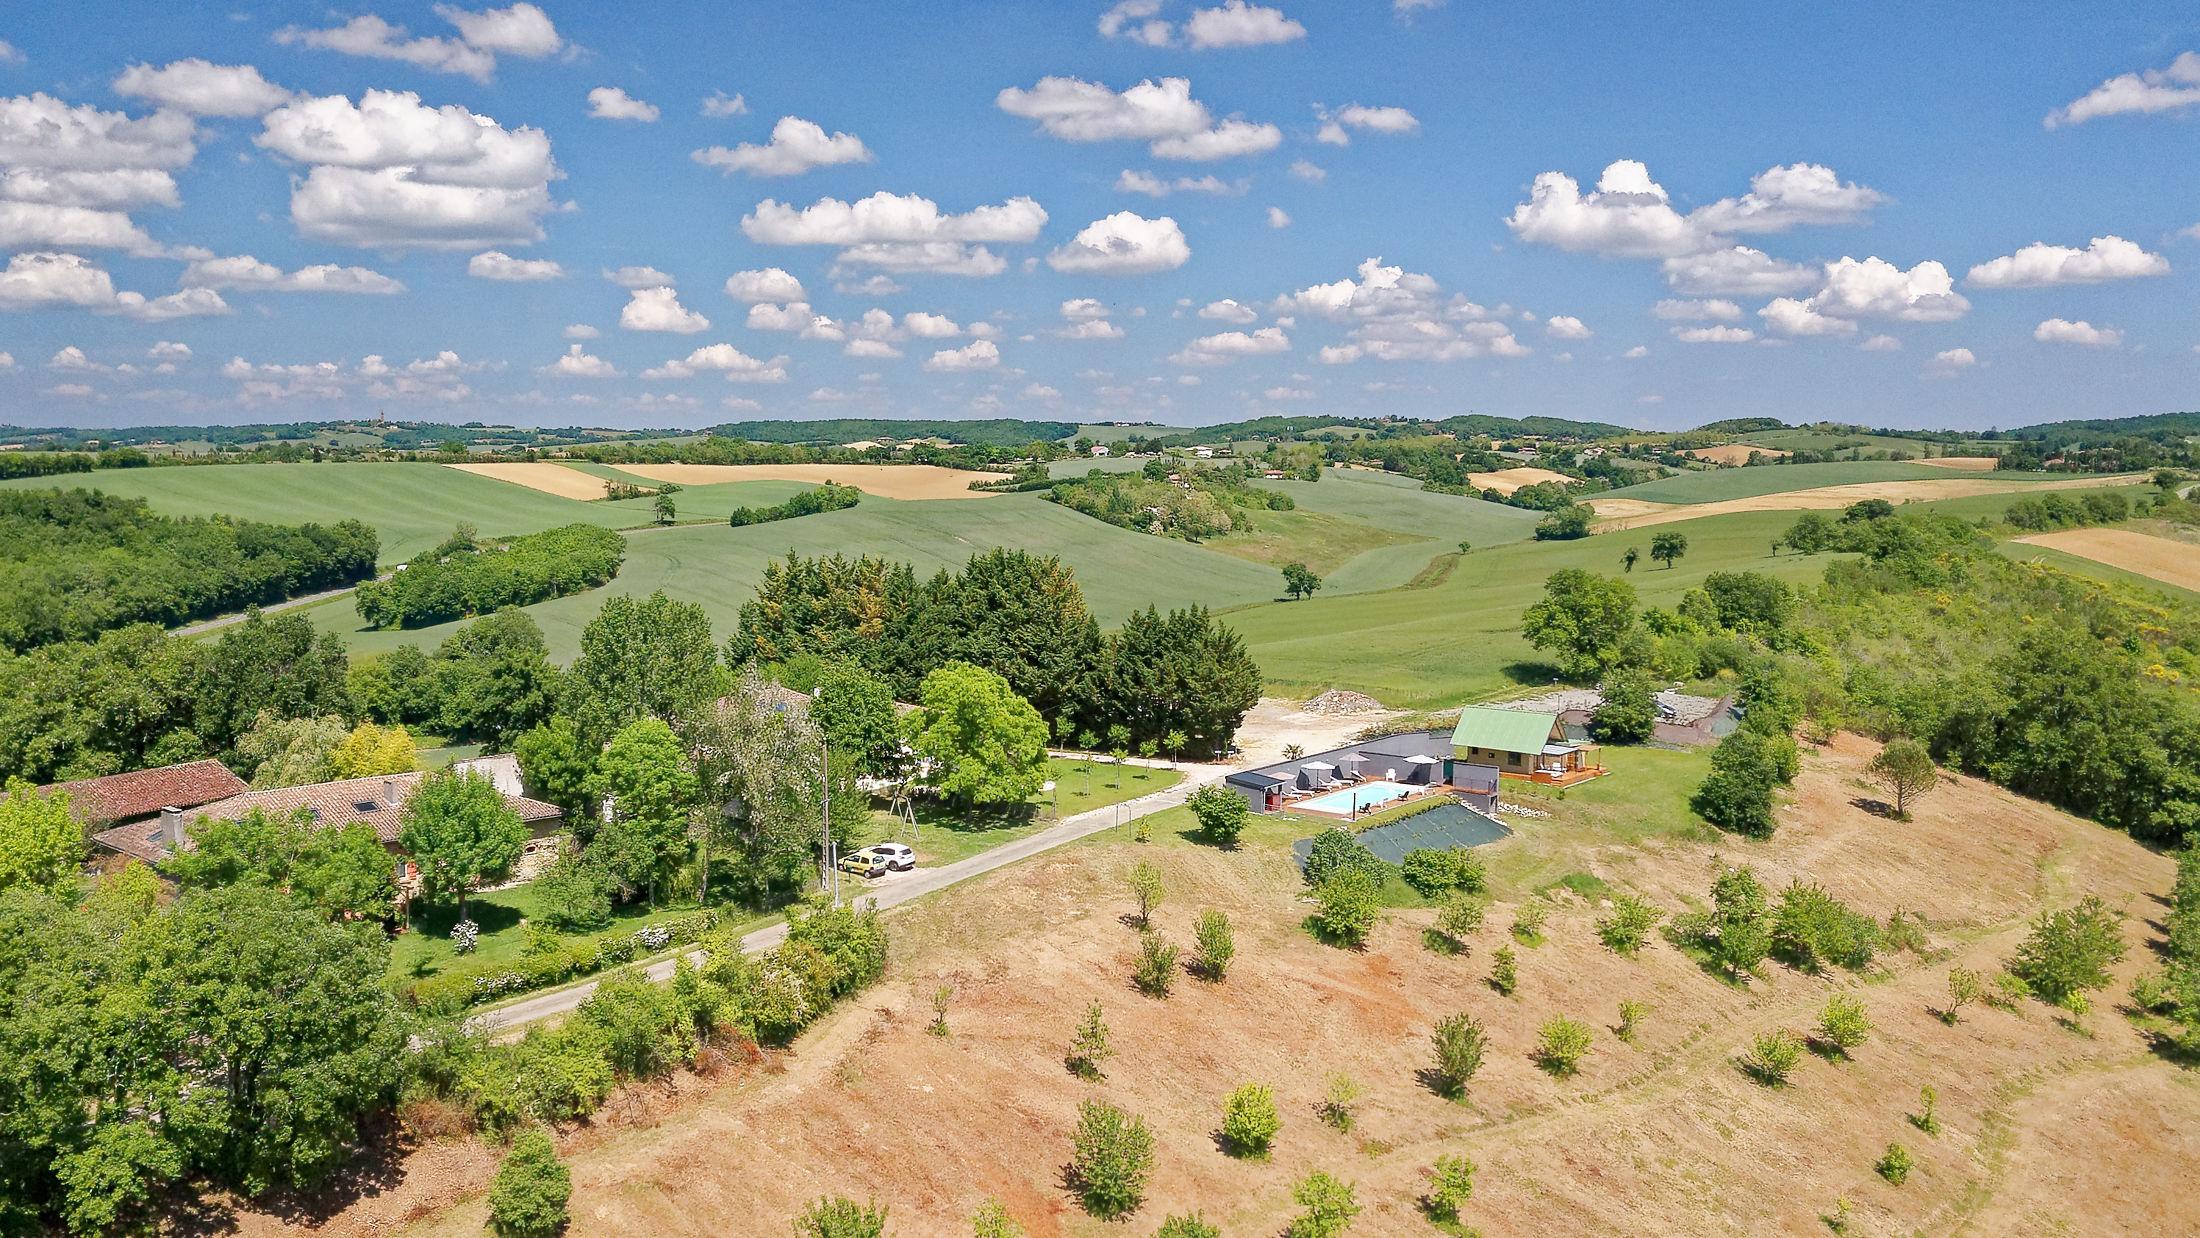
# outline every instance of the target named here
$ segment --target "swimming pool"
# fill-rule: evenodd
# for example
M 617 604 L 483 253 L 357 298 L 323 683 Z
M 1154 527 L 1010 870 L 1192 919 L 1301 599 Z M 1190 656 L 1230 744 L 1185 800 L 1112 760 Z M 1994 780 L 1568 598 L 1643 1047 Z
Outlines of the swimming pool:
M 1365 811 L 1374 806 L 1389 803 L 1414 789 L 1405 785 L 1383 780 L 1373 780 L 1337 790 L 1299 802 L 1292 807 L 1343 816 Z

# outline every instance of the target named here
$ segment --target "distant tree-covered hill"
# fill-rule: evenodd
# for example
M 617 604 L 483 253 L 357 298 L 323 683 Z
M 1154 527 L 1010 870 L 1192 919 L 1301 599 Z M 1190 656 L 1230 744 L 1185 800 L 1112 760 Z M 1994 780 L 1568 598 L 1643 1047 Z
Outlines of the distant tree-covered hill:
M 714 427 L 710 432 L 719 436 L 766 443 L 834 445 L 867 440 L 904 440 L 935 437 L 962 444 L 1001 447 L 1020 447 L 1036 441 L 1050 442 L 1074 436 L 1078 428 L 1076 423 L 1001 418 L 963 421 L 870 419 L 839 419 L 808 421 L 766 420 L 730 423 Z
M 1329 428 L 1362 428 L 1381 434 L 1452 433 L 1463 437 L 1482 436 L 1505 438 L 1528 435 L 1589 439 L 1613 437 L 1634 433 L 1631 428 L 1610 423 L 1537 416 L 1518 418 L 1471 414 L 1439 419 L 1357 418 L 1319 415 L 1273 416 L 1188 429 L 1156 439 L 1164 446 L 1185 446 L 1257 439 L 1291 439 Z

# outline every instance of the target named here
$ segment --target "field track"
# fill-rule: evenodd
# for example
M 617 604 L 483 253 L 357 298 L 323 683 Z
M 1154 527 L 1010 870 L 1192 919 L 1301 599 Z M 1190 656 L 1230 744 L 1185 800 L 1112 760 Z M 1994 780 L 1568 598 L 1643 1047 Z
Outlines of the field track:
M 1942 500 L 1994 494 L 2141 484 L 2147 480 L 2143 474 L 2112 477 L 2078 477 L 2044 482 L 1962 478 L 1854 483 L 1694 504 L 1667 504 L 1627 498 L 1590 498 L 1589 505 L 1598 512 L 1597 531 L 1619 531 L 1738 512 L 1843 508 L 1860 501 L 1879 498 L 1895 503 Z
M 2017 538 L 2017 542 L 2061 551 L 2200 593 L 2200 547 L 2193 544 L 2121 528 L 2101 527 L 2063 530 Z
M 816 484 L 831 481 L 854 486 L 870 495 L 904 500 L 973 499 L 999 497 L 999 492 L 969 490 L 971 483 L 1004 479 L 1005 474 L 952 469 L 933 465 L 762 464 L 756 465 L 665 464 L 619 466 L 622 471 L 655 480 L 686 486 L 761 480 L 794 481 Z

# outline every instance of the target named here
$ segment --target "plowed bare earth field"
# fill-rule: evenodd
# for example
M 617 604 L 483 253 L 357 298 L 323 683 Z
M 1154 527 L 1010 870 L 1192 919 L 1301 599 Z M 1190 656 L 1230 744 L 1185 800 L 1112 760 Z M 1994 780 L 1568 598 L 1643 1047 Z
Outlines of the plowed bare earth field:
M 2096 527 L 2065 530 L 2016 538 L 2019 543 L 2041 546 L 2068 553 L 2191 590 L 2200 591 L 2200 544 L 2114 527 Z
M 1309 909 L 1281 849 L 1109 841 L 1057 851 L 895 916 L 891 976 L 780 1055 L 627 1093 L 596 1123 L 559 1135 L 574 1178 L 573 1234 L 783 1235 L 801 1206 L 828 1191 L 888 1203 L 895 1235 L 967 1235 L 969 1213 L 994 1196 L 1035 1236 L 1149 1235 L 1167 1213 L 1199 1209 L 1227 1235 L 1275 1235 L 1293 1213 L 1290 1184 L 1317 1167 L 1358 1184 L 1360 1235 L 1430 1234 L 1414 1203 L 1438 1154 L 1466 1154 L 1480 1167 L 1464 1220 L 1489 1235 L 1809 1234 L 1842 1197 L 1853 1202 L 1851 1235 L 2200 1233 L 2200 1192 L 2189 1188 L 2200 1141 L 2200 1085 L 2154 1054 L 2114 1007 L 2150 954 L 2172 866 L 2124 837 L 1967 778 L 1948 780 L 1900 824 L 1860 807 L 1871 743 L 1844 737 L 1809 756 L 1772 840 L 1668 838 L 1625 846 L 1568 817 L 1562 800 L 1489 851 L 1497 902 L 1463 958 L 1424 949 L 1429 911 L 1393 911 L 1360 953 L 1317 944 L 1299 925 Z M 1886 955 L 1868 977 L 1778 968 L 1742 988 L 1717 979 L 1660 938 L 1626 959 L 1598 943 L 1598 907 L 1560 888 L 1541 947 L 1520 949 L 1518 993 L 1501 998 L 1484 983 L 1524 890 L 1506 887 L 1507 849 L 1560 850 L 1575 868 L 1675 911 L 1702 897 L 1722 860 L 1749 863 L 1772 889 L 1802 877 L 1879 919 L 1900 908 L 1929 917 L 1929 953 Z M 2031 916 L 2094 892 L 2126 911 L 2131 954 L 2078 1032 L 2035 1003 L 2015 1013 L 1972 1007 L 1952 1027 L 1935 1016 L 1952 966 L 1992 970 L 2011 955 Z M 495 1158 L 467 1137 L 414 1150 L 377 1189 L 321 1223 L 333 1234 L 479 1234 Z M 1158 1150 L 1145 1206 L 1126 1224 L 1089 1220 L 1061 1182 L 1079 1100 L 1100 1096 L 1146 1119 Z M 1158 864 L 1168 886 L 1157 929 L 1182 944 L 1202 908 L 1223 908 L 1237 925 L 1237 964 L 1223 984 L 1183 978 L 1169 1001 L 1142 997 L 1127 983 L 1138 936 L 1125 922 L 1124 874 L 1140 859 Z M 1784 1089 L 1759 1087 L 1733 1063 L 1757 1032 L 1807 1029 L 1834 993 L 1859 996 L 1875 1029 L 1846 1062 L 1806 1055 Z M 1483 1021 L 1489 1049 L 1465 1103 L 1438 1097 L 1420 1082 L 1433 1023 L 1459 1010 Z M 1236 1161 L 1216 1146 L 1222 1097 L 1246 1080 L 1273 1084 L 1284 1123 L 1271 1161 Z M 1556 1080 L 1529 1059 L 1539 1023 L 1561 1013 L 1591 1024 L 1596 1042 L 1578 1077 Z M 1104 1006 L 1116 1051 L 1104 1083 L 1079 1082 L 1061 1064 L 1075 1022 L 1093 1000 Z M 1350 1135 L 1316 1121 L 1315 1107 L 1335 1071 L 1367 1089 Z M 1917 1159 L 1906 1186 L 1888 1186 L 1871 1167 L 1892 1140 Z M 1922 1083 L 1938 1089 L 1941 1134 L 1930 1138 L 1907 1122 Z M 1633 1046 L 1610 1030 L 1623 997 L 1652 1007 Z M 925 1034 L 940 983 L 954 985 L 946 1038 Z M 276 1217 L 246 1216 L 243 1233 L 284 1231 Z
M 1854 483 L 1684 505 L 1659 503 L 1633 498 L 1591 498 L 1586 501 L 1599 515 L 1595 530 L 1602 532 L 1639 528 L 1728 513 L 1778 510 L 1839 509 L 1863 500 L 1882 499 L 1895 503 L 1940 500 L 2022 491 L 2029 494 L 2062 489 L 2092 489 L 2106 486 L 2142 484 L 2148 480 L 2143 474 L 2117 477 L 2083 477 L 2052 481 L 1999 481 L 1983 478 L 1962 478 Z
M 519 485 L 563 498 L 585 501 L 603 498 L 606 493 L 605 479 L 554 462 L 486 462 L 447 465 L 453 469 Z
M 1555 471 L 1531 466 L 1521 466 L 1486 472 L 1467 474 L 1469 481 L 1478 489 L 1495 490 L 1504 495 L 1509 495 L 1526 486 L 1546 482 L 1566 483 L 1573 479 Z
M 1003 479 L 1005 474 L 954 469 L 933 465 L 849 465 L 793 464 L 723 465 L 697 464 L 621 465 L 620 470 L 654 480 L 690 485 L 761 480 L 799 481 L 813 484 L 834 481 L 880 497 L 905 500 L 998 498 L 1000 492 L 970 491 L 971 483 Z
M 1754 455 L 1761 455 L 1766 458 L 1782 458 L 1792 455 L 1792 451 L 1762 447 L 1745 443 L 1735 443 L 1706 448 L 1692 449 L 1682 454 L 1727 465 L 1744 465 Z

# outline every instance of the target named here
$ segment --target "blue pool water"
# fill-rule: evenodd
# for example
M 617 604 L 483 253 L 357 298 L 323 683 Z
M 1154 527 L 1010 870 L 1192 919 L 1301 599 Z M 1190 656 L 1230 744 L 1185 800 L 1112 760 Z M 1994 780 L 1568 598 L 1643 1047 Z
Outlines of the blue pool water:
M 1355 785 L 1302 801 L 1293 806 L 1338 815 L 1348 815 L 1390 802 L 1412 789 L 1402 784 L 1380 780 L 1376 780 Z

